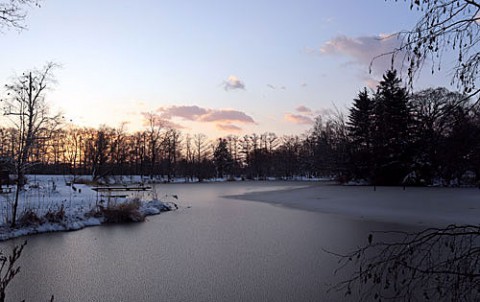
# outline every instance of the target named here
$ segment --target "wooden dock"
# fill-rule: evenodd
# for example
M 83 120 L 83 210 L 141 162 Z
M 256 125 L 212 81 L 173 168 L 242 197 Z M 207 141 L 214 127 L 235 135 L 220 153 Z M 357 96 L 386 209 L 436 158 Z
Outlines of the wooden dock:
M 149 186 L 98 186 L 91 189 L 97 192 L 97 203 L 99 202 L 99 198 L 107 198 L 107 206 L 111 205 L 112 200 L 116 202 L 117 198 L 126 198 L 129 196 L 124 192 L 144 192 L 149 191 L 153 188 Z M 100 192 L 100 197 L 99 195 Z
M 99 192 L 118 192 L 127 191 L 125 192 L 134 191 L 148 191 L 152 189 L 152 187 L 148 186 L 101 186 L 97 187 L 93 187 L 92 190 Z

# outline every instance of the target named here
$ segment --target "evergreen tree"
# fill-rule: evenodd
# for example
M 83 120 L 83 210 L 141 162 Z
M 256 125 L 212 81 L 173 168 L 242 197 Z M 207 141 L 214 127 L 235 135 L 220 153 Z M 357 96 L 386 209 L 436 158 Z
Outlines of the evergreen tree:
M 411 120 L 407 90 L 401 86 L 402 81 L 397 75 L 396 70 L 388 70 L 377 88 L 377 92 L 374 97 L 374 109 L 372 141 L 373 145 L 374 159 L 374 184 L 400 184 L 410 169 L 410 160 L 411 156 L 409 153 Z
M 216 147 L 214 151 L 213 158 L 214 156 L 214 163 L 217 170 L 217 176 L 221 178 L 222 178 L 231 171 L 231 169 L 233 162 L 233 158 L 228 149 L 228 143 L 226 139 L 224 139 L 220 138 Z
M 357 98 L 354 99 L 353 104 L 348 117 L 347 126 L 349 141 L 350 139 L 351 165 L 350 170 L 352 170 L 356 178 L 362 178 L 367 179 L 371 177 L 372 169 L 372 130 L 373 124 L 372 119 L 374 111 L 374 102 L 369 96 L 366 87 L 363 90 L 359 92 Z

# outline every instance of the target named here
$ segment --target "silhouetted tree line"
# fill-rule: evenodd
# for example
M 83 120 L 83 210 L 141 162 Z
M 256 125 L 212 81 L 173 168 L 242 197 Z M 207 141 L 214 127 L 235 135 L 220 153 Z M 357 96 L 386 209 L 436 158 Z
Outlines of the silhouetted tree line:
M 91 175 L 93 180 L 116 175 L 142 175 L 152 179 L 160 177 L 168 181 L 177 176 L 192 180 L 220 177 L 225 178 L 266 179 L 270 177 L 285 179 L 300 177 L 335 177 L 342 182 L 355 179 L 378 185 L 392 185 L 405 184 L 412 185 L 429 184 L 437 180 L 443 180 L 447 185 L 459 182 L 478 182 L 480 163 L 480 121 L 478 107 L 472 105 L 468 97 L 444 88 L 427 89 L 410 95 L 395 71 L 390 69 L 385 75 L 375 91 L 361 90 L 353 101 L 347 117 L 339 112 L 326 116 L 318 116 L 312 128 L 306 134 L 278 136 L 272 133 L 246 135 L 241 137 L 232 135 L 211 141 L 203 134 L 183 134 L 178 130 L 167 127 L 156 114 L 146 114 L 148 125 L 145 130 L 128 134 L 123 125 L 117 128 L 102 126 L 97 129 L 64 126 L 47 135 L 37 134 L 47 139 L 35 140 L 28 158 L 30 173 Z M 7 158 L 15 158 L 19 143 L 18 129 L 1 127 L 0 132 L 0 156 L 5 164 Z
M 375 92 L 370 95 L 366 89 L 360 91 L 350 110 L 347 125 L 350 155 L 347 171 L 352 173 L 350 177 L 367 180 L 374 184 L 429 184 L 439 179 L 449 185 L 460 183 L 478 183 L 480 163 L 480 121 L 479 108 L 466 96 L 455 92 L 451 92 L 444 88 L 428 89 L 409 95 L 394 70 L 390 70 L 384 75 Z

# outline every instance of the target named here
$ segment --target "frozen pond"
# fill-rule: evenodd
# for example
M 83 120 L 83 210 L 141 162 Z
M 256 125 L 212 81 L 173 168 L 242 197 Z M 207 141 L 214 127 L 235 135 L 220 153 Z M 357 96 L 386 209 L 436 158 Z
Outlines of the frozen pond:
M 408 228 L 400 225 L 372 222 L 300 209 L 288 208 L 260 202 L 254 202 L 221 197 L 227 195 L 237 195 L 250 192 L 291 188 L 309 184 L 282 182 L 235 182 L 231 183 L 158 185 L 159 196 L 166 194 L 177 194 L 181 210 L 150 217 L 146 223 L 88 228 L 77 232 L 45 234 L 28 237 L 28 244 L 21 259 L 22 271 L 12 283 L 7 292 L 8 301 L 47 301 L 51 295 L 55 294 L 55 301 L 341 301 L 343 293 L 326 295 L 326 290 L 334 280 L 333 271 L 337 268 L 336 259 L 321 250 L 348 251 L 360 244 L 364 244 L 370 231 L 375 230 Z M 23 240 L 19 239 L 0 243 L 1 248 L 6 249 Z

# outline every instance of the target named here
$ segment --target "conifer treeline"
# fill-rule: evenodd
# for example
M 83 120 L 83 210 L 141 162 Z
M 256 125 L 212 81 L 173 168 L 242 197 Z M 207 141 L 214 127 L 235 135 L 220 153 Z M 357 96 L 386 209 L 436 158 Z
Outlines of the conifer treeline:
M 428 89 L 411 95 L 403 86 L 396 72 L 392 70 L 385 74 L 376 91 L 371 94 L 365 87 L 355 98 L 346 118 L 340 113 L 325 117 L 318 116 L 312 128 L 306 134 L 279 137 L 272 133 L 237 136 L 232 135 L 211 141 L 203 134 L 182 134 L 177 129 L 163 128 L 160 123 L 151 123 L 148 129 L 129 134 L 121 127 L 80 128 L 71 126 L 60 128 L 49 140 L 38 140 L 30 157 L 30 173 L 45 173 L 83 175 L 91 175 L 93 180 L 116 175 L 143 175 L 153 178 L 161 176 L 165 181 L 179 176 L 199 180 L 216 177 L 242 177 L 248 179 L 264 179 L 271 177 L 287 179 L 300 176 L 307 177 L 334 177 L 341 182 L 359 178 L 373 184 L 429 184 L 440 179 L 449 185 L 458 181 L 476 183 L 480 176 L 480 112 L 474 103 L 460 94 L 451 92 L 444 88 Z M 9 166 L 8 160 L 17 149 L 16 130 L 12 128 L 0 128 L 0 157 L 5 168 Z

